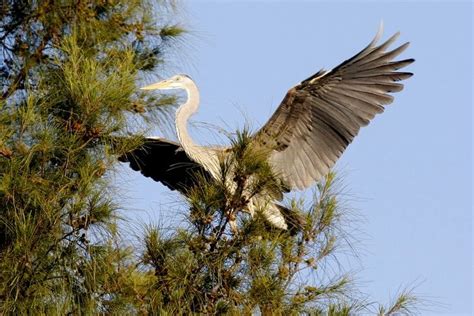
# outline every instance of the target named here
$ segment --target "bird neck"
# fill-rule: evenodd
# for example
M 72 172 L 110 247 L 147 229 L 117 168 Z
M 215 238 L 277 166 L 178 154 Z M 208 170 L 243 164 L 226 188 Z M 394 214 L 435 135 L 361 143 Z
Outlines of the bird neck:
M 177 135 L 181 145 L 188 156 L 195 161 L 200 163 L 199 158 L 200 157 L 199 152 L 200 147 L 195 144 L 189 134 L 187 126 L 188 119 L 195 113 L 197 112 L 199 105 L 199 92 L 196 85 L 192 82 L 186 83 L 185 89 L 187 96 L 186 102 L 179 107 L 176 113 L 176 121 Z

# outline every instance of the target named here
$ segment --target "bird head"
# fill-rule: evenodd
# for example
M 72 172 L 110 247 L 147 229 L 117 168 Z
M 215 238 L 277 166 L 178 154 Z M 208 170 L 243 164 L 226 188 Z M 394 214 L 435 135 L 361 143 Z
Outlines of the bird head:
M 187 84 L 191 81 L 192 82 L 191 78 L 188 76 L 184 74 L 180 74 L 174 76 L 170 78 L 150 85 L 141 88 L 139 89 L 146 90 L 162 90 L 181 89 L 185 89 Z

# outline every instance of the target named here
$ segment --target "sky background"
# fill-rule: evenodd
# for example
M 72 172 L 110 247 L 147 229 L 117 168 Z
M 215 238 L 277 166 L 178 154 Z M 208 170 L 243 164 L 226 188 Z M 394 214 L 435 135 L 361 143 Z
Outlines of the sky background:
M 197 142 L 208 144 L 224 141 L 198 122 L 206 122 L 231 132 L 248 122 L 255 130 L 269 118 L 289 88 L 322 68 L 330 69 L 362 49 L 374 36 L 382 19 L 385 26 L 384 40 L 397 31 L 402 31 L 397 45 L 409 40 L 412 44 L 401 56 L 417 60 L 406 69 L 416 75 L 405 82 L 405 89 L 395 95 L 395 101 L 367 127 L 362 130 L 336 165 L 349 194 L 348 203 L 361 220 L 357 224 L 361 257 L 344 263 L 345 269 L 357 271 L 358 286 L 375 301 L 388 302 L 400 288 L 416 285 L 416 294 L 438 303 L 422 314 L 472 315 L 472 270 L 472 89 L 473 85 L 472 58 L 472 3 L 448 1 L 389 2 L 253 1 L 182 1 L 178 20 L 190 31 L 173 54 L 172 65 L 161 74 L 187 73 L 195 80 L 201 90 L 201 110 L 193 119 L 195 123 L 191 130 Z M 126 214 L 133 220 L 144 222 L 180 221 L 179 197 L 162 186 L 123 168 L 117 184 L 125 189 Z

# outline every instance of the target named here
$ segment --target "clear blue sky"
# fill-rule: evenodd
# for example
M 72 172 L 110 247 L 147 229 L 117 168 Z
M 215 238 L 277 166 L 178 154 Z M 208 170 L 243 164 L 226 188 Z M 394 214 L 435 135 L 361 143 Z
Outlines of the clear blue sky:
M 435 311 L 449 315 L 470 315 L 472 311 L 472 97 L 472 6 L 471 2 L 391 2 L 247 1 L 182 1 L 184 8 L 180 10 L 181 21 L 190 32 L 179 51 L 175 51 L 174 68 L 166 70 L 167 74 L 189 73 L 201 89 L 201 109 L 193 120 L 208 122 L 231 131 L 248 120 L 255 129 L 267 120 L 290 87 L 322 68 L 331 68 L 363 48 L 374 36 L 380 21 L 384 21 L 386 38 L 398 30 L 402 33 L 398 43 L 410 41 L 411 45 L 403 56 L 416 58 L 416 62 L 408 68 L 416 75 L 407 81 L 405 89 L 396 95 L 395 102 L 358 135 L 337 165 L 352 196 L 350 204 L 364 219 L 357 228 L 366 234 L 360 246 L 363 256 L 347 265 L 348 269 L 358 270 L 359 286 L 375 300 L 387 302 L 401 286 L 418 284 L 416 292 L 446 306 Z M 130 218 L 159 221 L 171 216 L 179 221 L 180 216 L 171 215 L 179 197 L 151 181 L 133 173 L 128 173 L 120 177 L 119 185 L 127 184 L 128 205 Z M 204 129 L 195 128 L 196 140 L 204 144 L 213 143 L 215 139 Z

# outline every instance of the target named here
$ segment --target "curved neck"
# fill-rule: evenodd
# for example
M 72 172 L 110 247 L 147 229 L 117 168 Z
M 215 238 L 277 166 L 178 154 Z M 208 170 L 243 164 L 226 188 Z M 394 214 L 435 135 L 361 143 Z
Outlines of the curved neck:
M 199 146 L 196 145 L 191 138 L 188 132 L 187 125 L 188 120 L 193 114 L 197 112 L 199 105 L 199 92 L 196 85 L 190 80 L 184 87 L 187 94 L 187 98 L 186 102 L 179 107 L 176 113 L 176 122 L 177 136 L 184 150 L 188 155 L 192 159 L 198 162 L 199 158 Z

